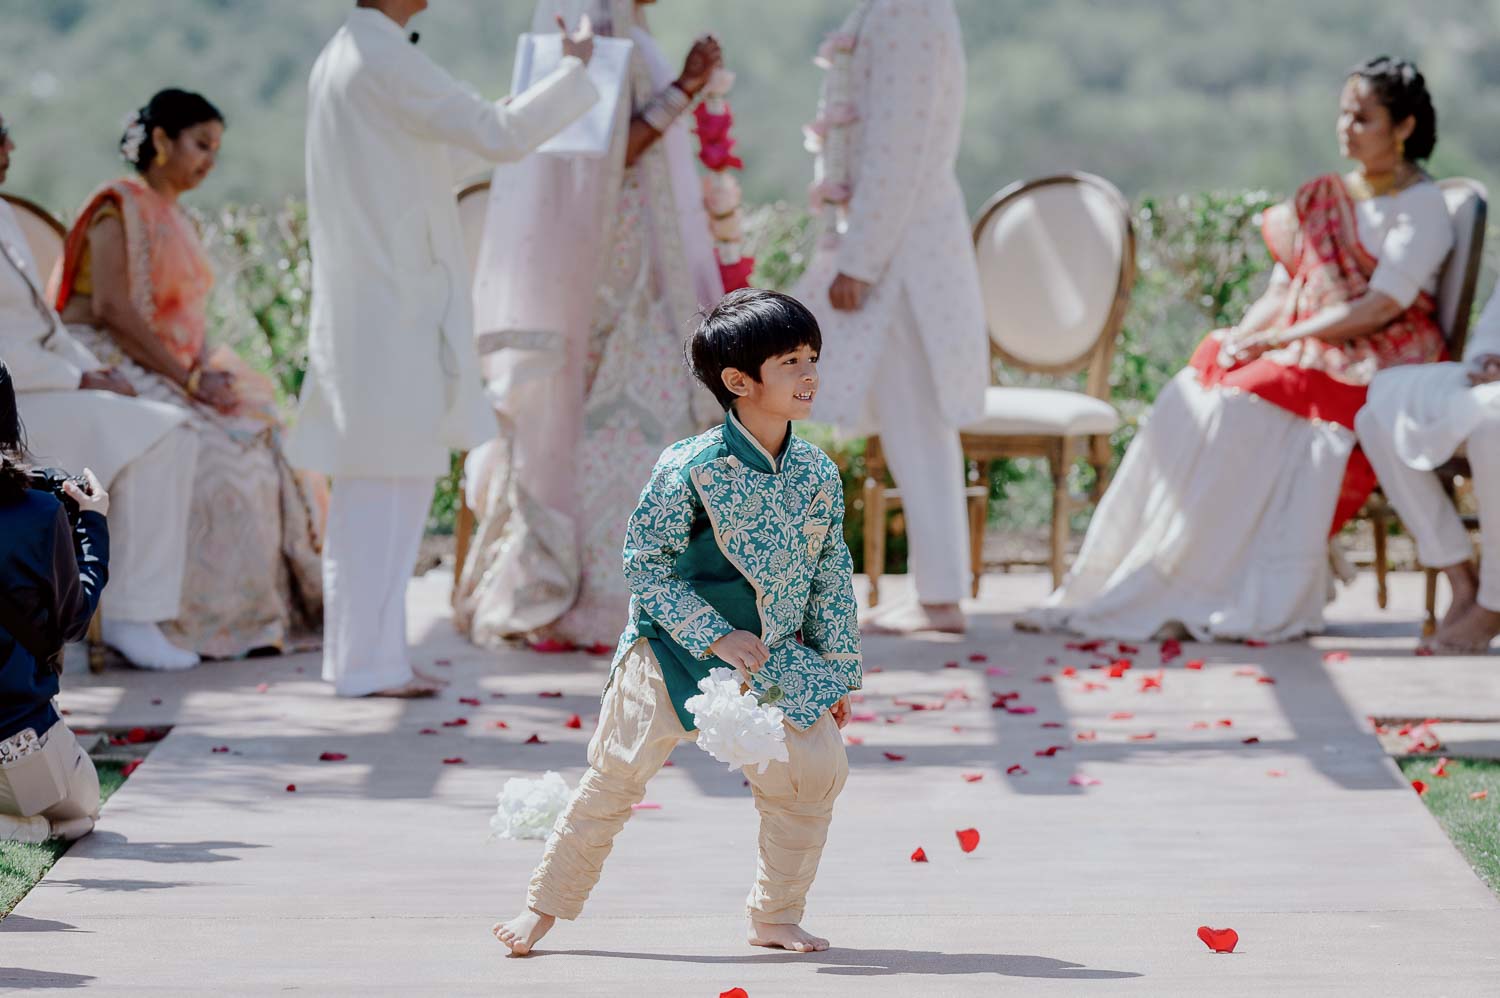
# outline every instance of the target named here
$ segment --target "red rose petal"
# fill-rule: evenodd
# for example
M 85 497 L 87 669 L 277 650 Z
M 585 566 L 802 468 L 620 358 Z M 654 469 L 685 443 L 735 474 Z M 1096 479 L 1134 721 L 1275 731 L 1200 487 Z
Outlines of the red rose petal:
M 216 746 L 211 749 L 211 753 L 218 754 L 228 753 L 230 750 L 229 746 Z
M 1060 722 L 1043 722 L 1040 726 L 1044 729 L 1059 729 L 1065 726 Z
M 1332 651 L 1324 654 L 1323 661 L 1326 664 L 1337 664 L 1349 661 L 1350 656 L 1347 651 Z
M 502 699 L 506 697 L 506 694 L 502 692 L 492 692 L 489 696 L 493 699 Z
M 538 696 L 542 698 L 560 698 L 564 695 L 562 691 L 545 691 L 539 692 Z
M 1430 774 L 1435 777 L 1442 778 L 1446 778 L 1450 775 L 1447 770 L 1447 765 L 1452 761 L 1445 757 L 1441 757 L 1430 770 Z
M 720 993 L 719 998 L 749 998 L 748 992 L 742 988 L 737 987 Z
M 462 727 L 468 725 L 468 719 L 461 717 L 442 722 L 442 727 Z
M 1069 650 L 1084 652 L 1093 652 L 1098 650 L 1103 647 L 1104 642 L 1102 640 L 1094 639 L 1089 641 L 1068 643 L 1064 646 Z
M 887 751 L 883 753 L 887 760 L 895 762 L 903 761 L 907 758 L 904 754 L 900 754 Z
M 902 718 L 898 716 L 887 716 L 883 718 L 884 724 L 897 724 L 902 723 Z
M 463 704 L 477 707 L 481 705 L 481 701 L 477 698 L 473 697 L 460 697 L 458 701 Z
M 851 715 L 851 721 L 859 723 L 867 723 L 877 721 L 878 715 L 871 712 L 862 712 L 860 713 L 855 713 Z
M 924 850 L 919 846 L 910 856 L 910 861 L 914 863 L 925 863 L 929 862 Z
M 1160 691 L 1163 689 L 1162 684 L 1164 677 L 1159 673 L 1154 676 L 1142 676 L 1140 681 L 1139 692 Z
M 1018 705 L 1007 705 L 1005 708 L 1008 713 L 1016 715 L 1028 715 L 1036 713 L 1037 708 L 1034 706 L 1016 704 Z
M 128 777 L 136 771 L 141 765 L 143 760 L 139 759 L 133 759 L 125 764 L 121 769 L 122 777 Z
M 1197 931 L 1197 936 L 1215 953 L 1232 953 L 1239 940 L 1238 934 L 1232 929 L 1215 930 L 1207 926 L 1201 926 Z
M 419 731 L 419 735 L 435 735 L 439 734 L 438 730 L 433 728 L 424 728 Z
M 1139 647 L 1124 643 L 1117 643 L 1117 650 L 1120 655 L 1125 656 L 1138 654 L 1140 650 Z
M 1257 676 L 1260 674 L 1258 669 L 1254 667 L 1242 667 L 1234 669 L 1234 675 L 1239 676 Z
M 1011 674 L 1010 670 L 999 666 L 988 666 L 985 671 L 987 676 L 1002 677 L 1008 676 Z
M 1210 726 L 1208 722 L 1204 721 L 1197 721 L 1190 724 L 1190 729 L 1195 730 L 1199 730 L 1208 729 Z
M 862 737 L 851 735 L 845 735 L 845 744 L 858 746 L 864 744 L 864 740 Z
M 442 760 L 443 764 L 448 765 L 453 765 L 462 764 L 465 762 L 464 758 L 455 756 L 456 757 L 447 757 Z
M 1053 676 L 1048 675 L 1042 675 L 1035 677 L 1034 682 L 1050 684 L 1054 682 Z
M 1256 736 L 1251 736 L 1246 738 L 1242 739 L 1242 744 L 1252 745 L 1260 743 L 1260 739 Z
M 1069 784 L 1083 787 L 1100 785 L 1102 781 L 1096 778 L 1082 774 L 1075 774 L 1069 777 Z
M 1007 768 L 1006 773 L 1008 775 L 1026 775 L 1027 771 L 1024 767 L 1019 764 L 1013 764 Z
M 964 773 L 960 775 L 964 781 L 970 783 L 974 783 L 982 781 L 984 777 L 984 773 Z
M 1286 776 L 1286 771 L 1282 770 L 1268 770 L 1266 775 L 1274 778 L 1278 778 Z
M 348 758 L 347 753 L 329 751 L 325 751 L 318 756 L 320 761 L 330 762 L 343 761 Z
M 1109 689 L 1108 685 L 1103 683 L 1087 682 L 1082 686 L 1082 692 L 1087 692 L 1100 691 Z
M 988 661 L 988 656 L 983 653 L 971 653 L 968 657 L 968 661 L 975 663 L 980 663 Z
M 655 802 L 646 802 L 644 801 L 630 805 L 632 811 L 654 810 L 658 810 L 662 809 L 662 804 Z
M 1080 731 L 1075 734 L 1075 739 L 1079 741 L 1097 741 L 1097 733 L 1091 729 L 1086 731 Z
M 1188 670 L 1200 671 L 1204 669 L 1205 665 L 1204 660 L 1189 660 L 1183 667 Z
M 269 683 L 260 683 L 256 688 L 256 692 L 262 694 L 267 692 L 269 688 Z
M 959 845 L 963 852 L 967 853 L 971 853 L 978 847 L 980 840 L 980 834 L 977 829 L 969 828 L 970 829 L 959 830 L 955 832 Z
M 297 788 L 295 784 L 289 784 L 285 786 L 285 791 L 290 793 L 292 792 L 296 792 Z
M 525 744 L 547 744 L 539 735 L 534 733 L 526 740 Z
M 1154 740 L 1157 736 L 1155 732 L 1148 732 L 1144 733 L 1133 734 L 1128 737 L 1132 741 L 1147 741 Z
M 1135 718 L 1133 712 L 1123 711 L 1117 711 L 1109 715 L 1109 720 L 1127 720 Z
M 564 727 L 570 729 L 580 729 L 582 726 L 581 716 L 577 714 L 572 714 L 564 724 Z
M 1075 667 L 1069 666 L 1061 670 L 1061 675 L 1067 678 L 1077 677 L 1078 671 Z
M 883 667 L 879 666 L 872 666 L 874 667 L 869 667 L 864 670 L 867 673 L 871 673 L 876 674 L 884 672 Z
M 1258 648 L 1263 648 L 1268 646 L 1268 642 L 1258 639 L 1248 638 L 1243 642 L 1247 647 Z
M 1066 750 L 1066 746 L 1053 745 L 1044 749 L 1035 751 L 1034 755 L 1038 757 L 1050 757 L 1055 756 L 1058 752 Z
M 1128 670 L 1132 669 L 1132 663 L 1127 660 L 1120 660 L 1110 664 L 1107 675 L 1111 678 L 1122 678 Z
M 949 661 L 944 663 L 943 668 L 948 669 L 956 669 L 960 668 L 960 663 L 956 661 Z
M 1218 719 L 1216 723 L 1218 727 L 1233 727 L 1233 720 L 1229 718 Z
M 502 720 L 498 720 L 491 722 L 491 727 L 498 729 L 508 729 L 509 727 L 508 723 Z
M 1269 685 L 1273 685 L 1276 684 L 1276 678 L 1269 676 L 1259 676 L 1257 679 L 1257 683 Z
M 1419 795 L 1425 794 L 1428 788 L 1426 783 L 1420 780 L 1414 780 L 1410 782 L 1412 787 Z
M 1488 790 L 1480 790 L 1470 793 L 1469 799 L 1478 801 L 1487 799 L 1488 795 Z

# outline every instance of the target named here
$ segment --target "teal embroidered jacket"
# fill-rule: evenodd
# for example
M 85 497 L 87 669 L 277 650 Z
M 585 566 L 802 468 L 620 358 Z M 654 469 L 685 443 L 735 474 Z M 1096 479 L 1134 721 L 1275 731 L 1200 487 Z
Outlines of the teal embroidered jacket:
M 729 412 L 723 425 L 669 447 L 661 456 L 627 526 L 623 570 L 632 594 L 629 620 L 617 649 L 616 666 L 642 637 L 650 641 L 680 719 L 690 731 L 693 717 L 682 705 L 712 668 L 727 665 L 708 650 L 716 640 L 738 628 L 758 633 L 772 657 L 751 680 L 752 690 L 782 709 L 790 723 L 805 730 L 842 697 L 862 686 L 860 641 L 852 579 L 852 560 L 843 538 L 844 499 L 838 467 L 818 448 L 791 434 L 781 455 L 772 457 Z

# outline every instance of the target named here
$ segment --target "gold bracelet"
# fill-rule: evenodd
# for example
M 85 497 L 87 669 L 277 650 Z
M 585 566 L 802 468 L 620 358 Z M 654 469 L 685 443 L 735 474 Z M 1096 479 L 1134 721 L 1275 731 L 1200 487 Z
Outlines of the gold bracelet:
M 203 372 L 202 368 L 195 366 L 189 373 L 185 386 L 187 393 L 191 396 L 196 396 L 201 383 Z

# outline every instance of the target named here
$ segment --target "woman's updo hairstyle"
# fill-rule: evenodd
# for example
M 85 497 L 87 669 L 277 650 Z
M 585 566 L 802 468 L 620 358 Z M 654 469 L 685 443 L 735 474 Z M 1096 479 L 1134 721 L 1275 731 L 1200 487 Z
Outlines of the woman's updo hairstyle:
M 1436 114 L 1423 76 L 1412 62 L 1382 55 L 1369 60 L 1351 70 L 1351 76 L 1367 81 L 1376 97 L 1388 111 L 1395 126 L 1409 117 L 1414 118 L 1414 129 L 1403 145 L 1405 159 L 1415 162 L 1427 159 L 1433 152 L 1437 138 Z
M 153 96 L 147 105 L 129 114 L 123 123 L 124 129 L 119 146 L 122 157 L 139 173 L 144 175 L 156 157 L 157 151 L 151 136 L 154 128 L 161 127 L 169 138 L 175 139 L 186 129 L 208 121 L 224 122 L 223 115 L 216 107 L 200 94 L 179 89 L 164 89 Z

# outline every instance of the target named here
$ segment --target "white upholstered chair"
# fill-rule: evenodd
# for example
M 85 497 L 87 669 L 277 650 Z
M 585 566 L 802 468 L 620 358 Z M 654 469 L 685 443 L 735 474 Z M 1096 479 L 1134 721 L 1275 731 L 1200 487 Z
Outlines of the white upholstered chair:
M 470 289 L 472 286 L 487 210 L 490 187 L 490 181 L 483 181 L 463 187 L 456 195 L 460 220 L 469 265 Z M 467 504 L 465 482 L 460 479 L 457 498 L 458 504 L 455 526 L 455 554 L 454 579 L 452 595 L 457 596 L 475 526 L 474 512 Z
M 1048 460 L 1053 486 L 1049 564 L 1055 586 L 1064 575 L 1070 513 L 1078 504 L 1067 488 L 1068 471 L 1076 457 L 1084 456 L 1096 471 L 1093 499 L 1106 487 L 1112 455 L 1109 439 L 1120 419 L 1109 399 L 1110 363 L 1135 279 L 1135 241 L 1128 201 L 1109 181 L 1086 173 L 1070 173 L 1013 184 L 996 194 L 979 212 L 973 232 L 992 353 L 1004 365 L 1022 372 L 1063 377 L 1086 371 L 1084 389 L 993 386 L 987 389 L 984 418 L 960 431 L 964 455 L 976 465 L 968 492 L 974 593 L 982 573 L 990 464 L 1004 458 L 1039 457 Z M 878 578 L 885 559 L 885 515 L 899 500 L 899 490 L 885 488 L 885 465 L 878 438 L 870 438 L 866 457 L 868 472 L 865 490 L 865 566 L 871 580 L 871 605 L 878 600 Z
M 1465 348 L 1483 252 L 1487 217 L 1487 188 L 1476 180 L 1458 177 L 1439 181 L 1454 229 L 1455 242 L 1444 265 L 1437 292 L 1438 320 L 1447 341 L 1449 354 L 1455 360 L 1461 359 Z M 1378 490 L 1363 512 L 1372 522 L 1378 607 L 1385 608 L 1388 602 L 1387 575 L 1388 571 L 1387 532 L 1393 513 Z M 1438 571 L 1425 567 L 1426 582 L 1424 631 L 1429 634 L 1436 626 L 1435 604 Z M 1456 479 L 1468 477 L 1470 471 L 1466 457 L 1457 456 L 1437 471 L 1451 495 Z M 1477 521 L 1466 516 L 1465 525 L 1477 530 Z

